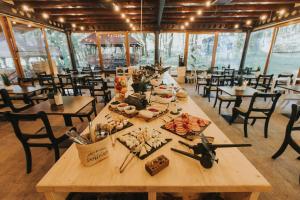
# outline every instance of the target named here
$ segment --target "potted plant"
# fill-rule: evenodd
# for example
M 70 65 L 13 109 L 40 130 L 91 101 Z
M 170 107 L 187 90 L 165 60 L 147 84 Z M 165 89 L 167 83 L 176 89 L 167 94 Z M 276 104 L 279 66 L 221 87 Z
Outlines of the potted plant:
M 12 85 L 10 80 L 9 79 L 8 75 L 4 73 L 2 74 L 1 75 L 1 76 L 3 83 L 5 86 L 9 86 Z

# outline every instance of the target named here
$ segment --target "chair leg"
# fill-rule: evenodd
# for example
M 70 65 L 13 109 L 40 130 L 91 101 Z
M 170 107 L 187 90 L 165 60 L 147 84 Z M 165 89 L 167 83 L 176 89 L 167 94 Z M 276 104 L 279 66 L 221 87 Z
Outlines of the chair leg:
M 84 121 L 82 117 L 79 117 L 80 121 L 83 122 Z
M 287 138 L 285 138 L 282 144 L 279 149 L 272 157 L 272 159 L 277 159 L 281 154 L 282 156 L 283 151 L 284 152 L 288 145 L 289 144 Z
M 227 108 L 229 108 L 230 104 L 231 106 L 231 101 L 229 101 L 226 107 Z
M 217 103 L 217 99 L 219 98 L 215 98 L 214 106 L 213 107 L 215 108 Z M 220 101 L 221 101 L 221 100 L 220 99 Z
M 246 137 L 247 139 L 248 135 L 247 128 L 248 122 L 248 118 L 245 118 L 244 121 L 244 137 Z
M 30 147 L 26 145 L 23 145 L 24 151 L 25 151 L 26 161 L 26 167 L 27 173 L 28 175 L 31 171 L 32 167 L 32 158 L 31 154 Z
M 59 148 L 58 145 L 54 145 L 53 148 L 54 148 L 55 158 L 55 162 L 59 160 L 58 159 L 60 158 Z
M 268 130 L 269 122 L 270 118 L 267 118 L 265 123 L 264 132 L 264 137 L 267 138 L 268 138 Z
M 255 123 L 256 121 L 256 119 L 255 118 L 254 118 L 251 124 L 252 127 Z
M 219 108 L 219 116 L 221 113 L 222 101 L 220 99 Z
M 234 107 L 232 110 L 232 117 L 229 123 L 231 126 L 232 124 L 238 116 L 238 114 L 235 109 Z
M 91 121 L 91 116 L 87 116 L 88 121 L 91 122 L 92 120 Z

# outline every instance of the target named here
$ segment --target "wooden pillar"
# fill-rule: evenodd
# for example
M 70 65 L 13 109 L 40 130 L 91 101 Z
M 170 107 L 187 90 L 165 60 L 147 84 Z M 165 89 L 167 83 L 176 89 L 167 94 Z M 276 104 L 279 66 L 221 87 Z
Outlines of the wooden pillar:
M 54 75 L 56 74 L 54 73 L 59 71 L 56 69 L 55 70 L 52 64 L 52 59 L 48 44 L 46 33 L 44 28 L 41 28 L 42 36 L 44 40 L 46 52 L 49 66 L 50 72 L 53 76 Z
M 20 59 L 18 52 L 17 47 L 13 33 L 12 27 L 10 23 L 5 16 L 0 16 L 0 23 L 4 34 L 9 48 L 9 50 L 13 59 L 13 60 L 18 77 L 23 78 L 24 76 L 24 72 L 21 64 Z
M 266 61 L 264 69 L 264 74 L 266 74 L 268 70 L 270 60 L 272 52 L 273 47 L 275 43 L 277 37 L 278 31 L 279 30 L 278 27 L 275 27 L 273 31 L 272 39 L 268 55 Z
M 75 55 L 75 53 L 71 38 L 71 32 L 69 31 L 66 32 L 68 46 L 69 50 L 70 57 L 71 59 L 72 69 L 77 69 Z
M 101 68 L 104 69 L 103 60 L 103 58 L 101 48 L 101 34 L 95 33 L 96 34 L 97 42 L 98 51 L 99 63 Z
M 251 32 L 249 29 L 246 34 L 246 36 L 244 46 L 241 60 L 239 69 L 239 73 L 241 73 L 243 71 L 246 58 L 247 54 L 248 46 L 249 46 L 249 42 L 251 34 Z
M 130 65 L 130 46 L 129 41 L 130 43 L 129 39 L 129 35 L 128 32 L 125 32 L 125 42 L 126 56 L 126 63 L 128 68 Z
M 159 63 L 160 62 L 160 58 L 159 55 L 160 57 L 159 52 L 159 33 L 160 35 L 159 31 L 156 31 L 155 34 L 155 64 Z
M 189 45 L 189 34 L 190 33 L 186 32 L 185 42 L 184 57 L 184 64 L 187 68 L 188 53 Z
M 212 55 L 211 68 L 213 68 L 215 66 L 216 54 L 218 43 L 218 38 L 219 34 L 217 31 L 215 34 L 214 43 Z

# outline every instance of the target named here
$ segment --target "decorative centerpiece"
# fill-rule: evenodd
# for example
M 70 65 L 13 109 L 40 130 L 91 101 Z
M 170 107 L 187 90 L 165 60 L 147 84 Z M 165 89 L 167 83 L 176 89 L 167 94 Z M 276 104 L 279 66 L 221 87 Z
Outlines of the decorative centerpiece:
M 114 84 L 115 82 L 115 93 L 116 99 L 118 99 L 123 100 L 125 97 L 125 95 L 127 91 L 127 78 L 124 76 L 116 76 L 115 80 Z

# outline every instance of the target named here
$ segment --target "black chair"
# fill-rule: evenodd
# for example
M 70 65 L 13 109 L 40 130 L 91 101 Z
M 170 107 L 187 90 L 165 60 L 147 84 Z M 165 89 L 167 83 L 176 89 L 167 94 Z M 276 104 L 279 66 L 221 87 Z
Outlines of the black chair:
M 295 75 L 291 74 L 279 74 L 277 78 L 291 78 L 289 79 L 292 83 L 293 77 Z M 278 86 L 286 86 L 287 84 L 287 82 L 286 81 L 276 80 L 274 88 L 276 88 Z
M 261 93 L 254 93 L 249 106 L 248 108 L 243 106 L 239 107 L 234 107 L 232 113 L 232 118 L 230 122 L 230 124 L 232 124 L 236 118 L 240 115 L 244 117 L 244 137 L 248 137 L 247 129 L 248 121 L 249 119 L 253 119 L 252 124 L 251 122 L 252 127 L 255 123 L 257 119 L 265 119 L 264 133 L 264 137 L 267 138 L 268 136 L 268 129 L 269 121 L 275 109 L 276 104 L 278 100 L 281 95 L 280 93 L 273 94 Z M 261 106 L 263 98 L 264 99 L 270 99 L 271 105 L 269 105 Z
M 207 83 L 206 75 L 204 70 L 198 71 L 197 69 L 196 74 L 196 85 L 195 89 L 199 95 L 200 87 L 200 86 L 204 86 L 207 85 L 208 81 Z
M 48 74 L 39 74 L 38 78 L 39 82 L 40 85 L 42 86 L 46 86 L 47 88 L 47 90 L 56 92 L 57 90 L 58 88 L 59 90 L 59 85 L 57 85 L 55 81 L 53 76 Z
M 212 74 L 210 80 L 209 79 L 209 84 L 206 86 L 204 86 L 204 96 L 207 96 L 208 98 L 208 100 L 210 103 L 211 93 L 212 92 L 214 91 L 217 92 L 219 86 L 223 86 L 224 80 L 224 76 L 222 75 L 216 75 Z
M 87 85 L 93 86 L 94 93 L 94 97 L 95 97 L 97 102 L 98 102 L 97 99 L 98 96 L 103 98 L 105 106 L 111 99 L 112 98 L 111 93 L 111 92 L 108 87 L 107 83 L 104 79 L 100 78 L 96 78 L 98 79 L 88 79 L 87 81 Z
M 300 154 L 300 146 L 293 140 L 292 136 L 292 132 L 295 133 L 292 131 L 298 131 L 300 130 L 300 126 L 295 126 L 295 121 L 296 123 L 299 119 L 300 115 L 300 106 L 295 104 L 293 104 L 292 107 L 292 112 L 290 118 L 290 119 L 286 128 L 285 137 L 283 142 L 281 146 L 277 152 L 271 157 L 274 159 L 275 159 L 282 155 L 282 154 L 289 145 L 299 154 Z M 300 160 L 300 157 L 297 158 Z
M 14 103 L 10 97 L 6 89 L 1 89 L 0 92 L 2 103 L 1 105 L 2 109 L 1 108 L 0 113 L 3 113 L 7 111 L 11 111 L 17 113 L 25 110 L 33 106 L 33 102 L 31 101 L 30 100 L 28 104 L 24 103 Z
M 74 85 L 73 80 L 70 74 L 57 74 L 60 84 L 62 92 L 62 95 L 66 95 L 66 94 L 70 95 L 70 91 L 71 89 L 73 96 L 76 92 L 75 91 L 75 89 Z
M 35 79 L 33 78 L 22 78 L 18 77 L 18 84 L 21 85 L 28 85 L 35 86 Z
M 225 102 L 227 102 L 228 103 L 226 107 L 226 108 L 230 108 L 229 107 L 231 103 L 236 101 L 236 97 L 228 95 L 222 95 L 220 94 L 221 92 L 222 91 L 218 88 L 217 88 L 215 101 L 214 106 L 215 109 L 218 99 L 219 101 L 219 107 L 218 111 L 220 115 L 221 113 L 222 103 Z
M 59 144 L 66 140 L 68 137 L 64 134 L 68 131 L 72 129 L 77 130 L 73 127 L 51 127 L 50 123 L 46 114 L 46 113 L 41 111 L 36 114 L 26 114 L 12 113 L 6 112 L 6 116 L 12 124 L 15 134 L 21 143 L 24 149 L 27 163 L 27 173 L 31 173 L 32 164 L 32 160 L 30 148 L 33 147 L 45 147 L 49 149 L 53 148 L 55 155 L 55 161 L 59 160 L 60 155 L 59 150 Z M 29 133 L 22 130 L 24 129 L 20 125 L 21 121 L 30 121 L 35 122 L 40 119 L 44 125 L 36 131 Z
M 270 87 L 272 82 L 273 77 L 273 73 L 272 75 L 259 75 L 257 78 L 256 83 L 254 87 L 254 89 L 259 90 L 259 91 L 267 93 L 269 89 L 271 89 L 271 87 Z

